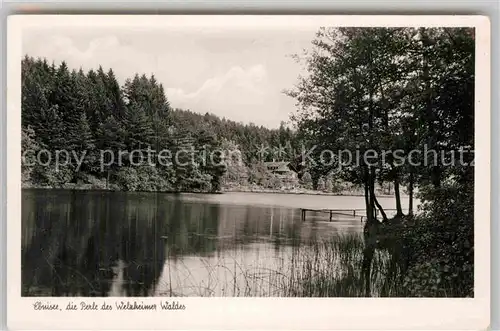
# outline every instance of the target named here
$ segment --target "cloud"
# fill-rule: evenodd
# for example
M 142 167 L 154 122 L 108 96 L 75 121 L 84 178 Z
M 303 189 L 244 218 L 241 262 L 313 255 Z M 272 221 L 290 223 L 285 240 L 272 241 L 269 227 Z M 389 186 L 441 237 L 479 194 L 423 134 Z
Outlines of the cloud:
M 262 64 L 258 64 L 253 66 L 245 68 L 238 66 L 232 67 L 224 73 L 211 78 L 207 80 L 196 90 L 191 92 L 176 88 L 167 88 L 166 93 L 171 103 L 174 107 L 187 108 L 201 112 L 212 112 L 217 114 L 237 121 L 252 122 L 264 122 L 255 115 L 263 112 L 257 111 L 261 108 L 270 106 L 273 102 L 271 93 L 272 89 L 269 83 L 266 67 Z
M 136 73 L 150 73 L 154 71 L 154 61 L 152 61 L 152 56 L 145 52 L 140 51 L 130 46 L 121 44 L 119 38 L 113 35 L 107 35 L 91 39 L 89 42 L 76 45 L 72 38 L 62 35 L 53 35 L 49 37 L 27 46 L 25 52 L 30 55 L 44 57 L 57 63 L 65 60 L 71 68 L 77 68 L 82 67 L 86 70 L 99 68 L 100 64 L 104 69 L 112 68 L 120 79 L 125 79 Z
M 238 35 L 232 36 L 230 32 L 226 33 L 214 42 L 214 36 L 197 33 L 186 35 L 178 33 L 157 31 L 151 33 L 123 31 L 87 31 L 69 30 L 32 31 L 23 36 L 23 50 L 27 55 L 44 57 L 57 63 L 65 60 L 70 68 L 97 69 L 100 65 L 106 70 L 112 68 L 121 83 L 135 74 L 154 74 L 159 82 L 163 84 L 168 98 L 172 106 L 191 110 L 200 113 L 208 112 L 237 121 L 276 127 L 294 108 L 293 101 L 281 93 L 284 88 L 292 85 L 296 77 L 297 67 L 292 61 L 285 61 L 285 54 L 293 52 L 293 47 L 284 42 L 281 35 L 264 37 L 259 35 L 246 38 L 244 43 Z M 265 43 L 261 38 L 267 38 Z

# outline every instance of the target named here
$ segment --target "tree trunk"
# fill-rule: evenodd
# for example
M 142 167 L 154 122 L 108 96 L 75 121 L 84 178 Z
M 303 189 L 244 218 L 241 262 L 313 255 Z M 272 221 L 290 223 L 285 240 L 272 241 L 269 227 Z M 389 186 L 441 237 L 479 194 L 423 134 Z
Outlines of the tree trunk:
M 365 247 L 363 251 L 362 272 L 361 279 L 362 277 L 362 283 L 365 289 L 365 296 L 367 297 L 371 297 L 371 265 L 373 258 L 375 250 L 374 246 L 369 245 L 365 245 Z
M 439 166 L 434 166 L 431 171 L 431 180 L 434 187 L 435 188 L 439 188 L 441 183 L 441 170 Z
M 368 170 L 365 166 L 363 169 L 364 175 L 364 188 L 365 204 L 366 208 L 367 222 L 371 222 L 371 215 L 372 215 L 371 211 L 370 196 L 370 184 L 369 179 Z
M 396 216 L 402 216 L 403 214 L 401 205 L 400 188 L 399 182 L 399 178 L 397 175 L 396 178 L 394 180 L 394 189 L 396 201 L 396 208 L 397 212 Z
M 365 288 L 365 296 L 370 297 L 371 295 L 371 266 L 375 249 L 374 243 L 376 239 L 377 223 L 378 222 L 374 217 L 374 206 L 375 202 L 374 189 L 374 168 L 367 167 L 365 171 L 365 200 L 367 204 L 367 221 L 363 230 L 364 244 L 362 267 L 362 282 Z
M 364 185 L 365 204 L 366 208 L 367 216 L 370 208 L 369 195 L 369 186 L 367 182 L 365 182 Z
M 370 187 L 369 185 L 370 191 L 370 210 L 371 220 L 375 220 L 376 217 L 375 212 L 375 168 L 371 166 L 369 176 L 369 181 Z
M 414 187 L 414 176 L 413 169 L 410 170 L 409 181 L 409 208 L 408 213 L 411 217 L 413 214 L 413 199 L 414 191 L 413 193 Z
M 379 203 L 376 197 L 374 197 L 374 200 L 375 204 L 379 210 L 383 218 L 383 220 L 384 222 L 388 220 L 387 216 L 384 210 L 383 209 L 383 208 Z

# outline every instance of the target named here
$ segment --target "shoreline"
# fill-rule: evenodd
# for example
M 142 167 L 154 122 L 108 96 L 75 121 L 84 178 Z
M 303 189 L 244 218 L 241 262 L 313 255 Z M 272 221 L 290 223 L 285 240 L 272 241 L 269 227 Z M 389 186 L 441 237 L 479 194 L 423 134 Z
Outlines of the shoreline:
M 363 197 L 364 194 L 356 192 L 343 191 L 337 192 L 332 192 L 332 193 L 320 191 L 310 190 L 284 190 L 262 189 L 230 189 L 222 192 L 223 193 L 252 193 L 275 194 L 280 194 L 303 195 L 326 196 L 344 196 Z M 392 194 L 377 194 L 377 196 L 383 198 L 388 198 L 395 196 Z M 405 197 L 407 195 L 401 194 L 401 197 Z
M 283 190 L 258 188 L 254 189 L 250 188 L 227 188 L 217 192 L 191 191 L 134 191 L 118 190 L 110 188 L 104 188 L 87 185 L 75 185 L 58 187 L 42 186 L 22 184 L 21 189 L 55 190 L 84 191 L 122 192 L 125 193 L 152 193 L 175 194 L 216 194 L 239 193 L 268 194 L 281 194 L 319 196 L 342 196 L 363 197 L 364 194 L 356 192 L 342 191 L 333 193 L 311 190 Z M 395 196 L 392 194 L 379 194 L 376 196 L 383 198 L 391 198 Z M 407 196 L 401 193 L 401 197 L 405 197 Z

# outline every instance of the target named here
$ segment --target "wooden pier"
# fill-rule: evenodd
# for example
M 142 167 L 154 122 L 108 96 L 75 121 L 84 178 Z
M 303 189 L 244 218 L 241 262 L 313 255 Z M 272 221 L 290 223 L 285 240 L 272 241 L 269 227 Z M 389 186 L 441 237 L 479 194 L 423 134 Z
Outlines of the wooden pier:
M 352 218 L 360 218 L 362 223 L 362 220 L 367 217 L 365 214 L 367 209 L 317 209 L 301 208 L 301 220 L 304 221 L 306 220 L 306 212 L 329 213 L 329 221 L 332 222 L 334 215 L 339 215 L 348 216 Z M 385 213 L 397 210 L 395 209 L 384 209 Z M 379 210 L 375 208 L 375 214 L 377 215 L 379 214 Z

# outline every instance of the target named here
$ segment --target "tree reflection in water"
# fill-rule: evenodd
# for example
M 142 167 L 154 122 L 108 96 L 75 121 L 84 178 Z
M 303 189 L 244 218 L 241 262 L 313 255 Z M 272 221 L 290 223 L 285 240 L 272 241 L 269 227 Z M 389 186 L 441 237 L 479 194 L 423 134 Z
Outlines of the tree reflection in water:
M 199 288 L 207 288 L 203 295 L 239 295 L 236 285 L 247 288 L 250 275 L 261 275 L 267 273 L 279 263 L 284 268 L 293 258 L 293 254 L 299 248 L 329 237 L 338 225 L 314 219 L 310 222 L 301 222 L 299 213 L 292 208 L 218 203 L 201 198 L 191 199 L 189 195 L 173 195 L 165 194 L 23 189 L 22 228 L 23 232 L 22 253 L 22 295 L 27 296 L 138 296 L 165 295 L 200 295 Z

